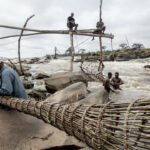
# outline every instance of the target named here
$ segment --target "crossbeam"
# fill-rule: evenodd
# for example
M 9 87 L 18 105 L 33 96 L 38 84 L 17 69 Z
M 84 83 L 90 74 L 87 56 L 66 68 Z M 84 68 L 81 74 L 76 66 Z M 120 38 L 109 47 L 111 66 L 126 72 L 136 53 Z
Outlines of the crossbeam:
M 85 29 L 87 30 L 82 30 L 72 31 L 73 35 L 87 36 L 98 37 L 108 38 L 113 39 L 114 37 L 114 35 L 110 34 L 97 34 L 93 32 L 97 30 L 95 29 Z M 31 33 L 34 34 L 39 34 L 37 33 L 42 34 L 69 34 L 69 30 L 45 30 L 33 29 L 27 28 L 25 29 L 24 30 L 24 31 L 33 32 L 37 32 L 35 33 Z M 24 28 L 12 26 L 0 25 L 0 28 L 5 28 L 17 30 L 21 30 Z M 16 34 L 15 36 L 17 36 Z M 26 35 L 27 37 L 27 34 Z

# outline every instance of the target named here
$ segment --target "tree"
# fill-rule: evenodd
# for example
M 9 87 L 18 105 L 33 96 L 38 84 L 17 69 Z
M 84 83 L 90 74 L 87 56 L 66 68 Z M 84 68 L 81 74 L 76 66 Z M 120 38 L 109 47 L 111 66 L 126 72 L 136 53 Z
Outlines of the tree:
M 72 48 L 70 47 L 65 51 L 65 55 L 70 56 L 72 55 Z
M 86 50 L 84 49 L 80 49 L 79 52 L 80 54 L 84 54 Z
M 144 45 L 140 43 L 134 43 L 132 46 L 132 48 L 144 48 Z
M 106 46 L 102 46 L 102 50 L 104 51 L 108 48 Z
M 121 43 L 119 46 L 120 48 L 125 49 L 129 48 L 129 46 L 125 43 Z

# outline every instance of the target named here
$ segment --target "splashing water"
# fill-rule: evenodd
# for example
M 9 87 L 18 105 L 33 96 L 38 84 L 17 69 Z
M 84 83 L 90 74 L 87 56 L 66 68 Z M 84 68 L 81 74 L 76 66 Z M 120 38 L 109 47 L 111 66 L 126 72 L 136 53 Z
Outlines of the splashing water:
M 150 57 L 149 59 L 135 60 L 119 62 L 104 62 L 105 67 L 104 70 L 104 75 L 106 76 L 108 72 L 112 72 L 114 76 L 115 71 L 120 73 L 120 76 L 124 82 L 124 85 L 121 86 L 122 90 L 117 92 L 117 95 L 116 93 L 112 93 L 110 97 L 113 100 L 116 102 L 128 102 L 137 99 L 142 99 L 140 98 L 149 99 L 150 97 L 150 70 L 148 70 L 144 69 L 144 66 L 148 64 L 150 61 Z M 32 67 L 31 72 L 42 71 L 46 72 L 46 73 L 50 74 L 58 72 L 62 72 L 67 71 L 70 69 L 70 58 L 60 58 L 62 59 L 55 60 L 51 60 L 49 64 L 32 65 Z M 91 82 L 90 84 L 89 82 L 89 89 L 92 90 L 99 89 L 103 89 L 102 83 Z M 80 71 L 80 63 L 75 63 L 74 66 L 74 71 Z

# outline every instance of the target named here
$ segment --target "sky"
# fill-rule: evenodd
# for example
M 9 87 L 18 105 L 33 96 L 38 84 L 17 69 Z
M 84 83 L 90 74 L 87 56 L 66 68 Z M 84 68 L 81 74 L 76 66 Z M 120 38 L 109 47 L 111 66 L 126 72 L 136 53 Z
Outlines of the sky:
M 76 21 L 79 25 L 79 29 L 86 29 L 95 28 L 95 24 L 99 19 L 99 8 L 100 0 L 0 0 L 0 25 L 8 25 L 12 26 L 23 27 L 24 23 L 29 16 L 35 14 L 35 17 L 31 19 L 28 23 L 27 28 L 41 29 L 54 30 L 60 30 L 67 29 L 66 25 L 66 21 L 71 12 L 74 12 Z M 150 47 L 150 10 L 149 8 L 150 4 L 150 0 L 103 0 L 102 17 L 106 27 L 106 33 L 112 33 L 115 37 L 113 41 L 113 45 L 114 49 L 118 49 L 120 43 L 126 43 L 128 38 L 130 47 L 134 43 L 142 43 L 146 48 Z M 38 57 L 54 53 L 54 47 L 56 46 L 60 54 L 64 53 L 65 51 L 70 45 L 69 35 L 35 35 L 37 36 L 23 37 L 21 41 L 21 53 L 22 57 Z M 99 41 L 97 37 L 93 42 L 92 37 L 76 36 L 74 38 L 74 42 L 76 53 L 81 49 L 86 49 L 86 51 L 99 51 Z M 18 38 L 12 38 L 10 39 L 0 40 L 0 57 L 17 57 L 18 42 Z M 20 31 L 0 28 L 0 37 L 11 35 L 20 34 Z M 103 39 L 103 45 L 107 47 L 108 50 L 111 49 L 111 43 L 110 39 Z M 83 41 L 87 41 L 86 42 L 80 45 Z

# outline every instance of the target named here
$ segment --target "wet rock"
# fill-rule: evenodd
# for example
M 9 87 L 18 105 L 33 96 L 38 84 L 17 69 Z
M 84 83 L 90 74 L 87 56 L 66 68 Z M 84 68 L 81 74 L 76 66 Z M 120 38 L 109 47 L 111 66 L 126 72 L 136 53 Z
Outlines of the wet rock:
M 84 83 L 81 82 L 75 83 L 69 86 L 62 90 L 57 92 L 45 100 L 51 103 L 56 103 L 67 104 L 75 102 L 80 100 L 84 98 L 85 98 L 85 97 L 87 94 L 88 93 L 86 87 Z
M 106 102 L 109 96 L 107 92 L 102 88 L 99 89 L 94 91 L 87 95 L 86 98 L 85 98 L 80 101 L 76 103 L 80 104 L 84 104 L 89 105 L 97 104 L 101 104 Z
M 47 79 L 45 79 L 46 88 L 49 93 L 55 93 L 55 92 L 64 88 L 74 83 L 79 82 L 85 82 L 83 83 L 87 84 L 87 78 L 80 72 L 64 72 L 60 73 L 53 74 Z
M 50 55 L 46 55 L 45 58 L 47 60 L 49 60 L 53 57 Z
M 32 89 L 34 87 L 34 83 L 33 82 L 24 80 L 23 83 L 23 84 L 26 90 L 27 89 Z
M 146 68 L 150 69 L 150 65 L 145 65 L 144 68 Z
M 40 92 L 33 89 L 29 90 L 26 91 L 30 99 L 31 98 L 32 98 L 36 100 L 37 101 L 46 99 L 49 95 L 45 92 Z
M 35 80 L 34 83 L 34 90 L 41 92 L 47 92 L 45 85 L 45 84 L 44 80 Z
M 40 59 L 40 58 L 35 57 L 30 59 L 26 59 L 25 58 L 24 63 L 29 64 L 33 64 L 37 63 Z
M 146 58 L 150 57 L 150 49 L 135 49 L 131 48 L 133 49 L 127 49 L 119 50 L 115 51 L 108 55 L 110 56 L 106 57 L 109 59 L 107 60 L 113 61 L 111 60 L 122 61 L 127 61 L 133 59 Z
M 37 62 L 40 63 L 46 63 L 48 61 L 44 58 L 42 58 Z
M 103 53 L 103 60 L 106 61 L 126 61 L 134 59 L 145 58 L 149 58 L 150 56 L 150 49 L 142 49 L 136 48 L 138 49 L 134 48 L 128 48 L 130 49 L 126 49 L 116 50 L 112 52 L 107 52 L 107 51 Z M 99 60 L 99 57 L 101 56 L 97 55 L 92 56 L 90 55 L 85 56 L 87 55 L 83 56 L 84 60 L 92 61 L 95 60 L 95 61 Z
M 43 72 L 39 72 L 35 73 L 32 77 L 34 79 L 42 79 L 50 77 L 49 76 L 49 75 Z

